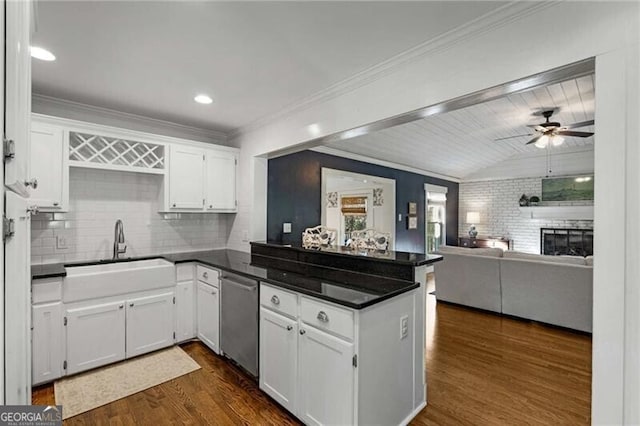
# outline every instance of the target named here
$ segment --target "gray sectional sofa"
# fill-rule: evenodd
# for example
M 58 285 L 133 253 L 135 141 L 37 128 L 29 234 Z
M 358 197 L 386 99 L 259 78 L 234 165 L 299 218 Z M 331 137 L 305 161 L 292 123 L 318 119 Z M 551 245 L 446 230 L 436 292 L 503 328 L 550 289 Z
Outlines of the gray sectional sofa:
M 544 256 L 490 248 L 486 249 L 473 249 L 447 246 L 440 249 L 440 253 L 444 257 L 443 261 L 435 264 L 436 299 L 533 320 L 587 332 L 592 332 L 592 312 L 593 258 L 562 256 Z

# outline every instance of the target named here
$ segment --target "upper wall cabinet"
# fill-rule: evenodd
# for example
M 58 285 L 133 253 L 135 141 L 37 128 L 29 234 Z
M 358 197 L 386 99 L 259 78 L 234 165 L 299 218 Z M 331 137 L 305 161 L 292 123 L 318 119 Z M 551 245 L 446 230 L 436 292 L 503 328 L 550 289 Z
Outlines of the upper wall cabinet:
M 10 1 L 3 4 L 6 8 L 5 23 L 6 21 L 5 64 L 5 134 L 6 146 L 4 150 L 5 161 L 4 183 L 8 188 L 24 197 L 29 197 L 30 187 L 35 183 L 29 171 L 29 162 L 31 94 L 31 71 L 30 42 L 31 31 L 29 23 L 31 21 L 32 5 L 30 1 Z
M 59 127 L 38 122 L 32 120 L 31 130 L 30 169 L 39 184 L 31 190 L 31 200 L 41 211 L 58 212 L 68 211 L 69 201 L 69 172 L 67 152 L 68 148 L 64 130 Z
M 189 146 L 171 145 L 164 195 L 164 212 L 237 212 L 236 184 L 237 150 L 228 148 L 212 148 L 202 149 Z
M 237 157 L 234 152 L 207 150 L 206 155 L 206 189 L 205 205 L 207 210 L 212 211 L 236 211 L 237 207 L 236 190 L 236 175 Z
M 32 113 L 31 119 L 33 147 L 30 154 L 29 163 L 32 175 L 37 178 L 39 186 L 30 192 L 40 210 L 51 212 L 67 211 L 69 207 L 69 167 L 77 167 L 162 175 L 163 188 L 160 192 L 159 213 L 177 212 L 208 213 L 232 213 L 237 211 L 236 184 L 238 149 L 82 122 Z

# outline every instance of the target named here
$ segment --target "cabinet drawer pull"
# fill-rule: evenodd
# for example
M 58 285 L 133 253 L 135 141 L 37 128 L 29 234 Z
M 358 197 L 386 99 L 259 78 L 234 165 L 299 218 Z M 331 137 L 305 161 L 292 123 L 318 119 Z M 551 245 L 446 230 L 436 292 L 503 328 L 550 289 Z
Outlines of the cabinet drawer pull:
M 279 297 L 277 295 L 273 295 L 271 298 L 271 302 L 276 305 L 279 305 L 280 303 Z
M 320 321 L 325 323 L 329 321 L 329 317 L 328 316 L 324 311 L 320 311 L 317 316 L 317 319 Z
M 204 279 L 208 278 L 208 272 L 203 272 L 202 276 L 204 277 L 202 278 L 206 278 Z
M 293 326 L 289 325 L 286 327 L 287 331 L 291 331 L 293 328 Z
M 300 335 L 303 335 L 307 332 L 303 329 L 301 329 L 299 332 Z

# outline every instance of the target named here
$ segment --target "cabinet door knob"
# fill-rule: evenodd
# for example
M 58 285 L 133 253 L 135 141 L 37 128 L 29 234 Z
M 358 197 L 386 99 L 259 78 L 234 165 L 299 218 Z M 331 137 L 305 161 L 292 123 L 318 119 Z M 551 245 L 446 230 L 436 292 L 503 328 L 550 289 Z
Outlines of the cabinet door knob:
M 217 293 L 214 289 L 211 294 L 213 295 L 217 294 Z
M 293 326 L 289 325 L 285 328 L 289 331 L 291 331 L 293 328 Z
M 324 311 L 320 311 L 317 316 L 317 319 L 322 322 L 326 322 L 325 323 L 329 321 L 329 317 L 328 316 Z
M 119 304 L 119 309 L 123 309 L 124 307 L 124 306 L 122 303 L 120 306 Z
M 58 206 L 59 204 L 59 202 L 55 201 L 54 203 L 53 201 L 53 206 Z
M 280 303 L 279 297 L 277 295 L 273 295 L 271 299 L 271 302 L 276 305 L 279 305 Z
M 132 307 L 134 306 L 134 303 L 130 303 L 129 306 Z
M 303 335 L 307 332 L 303 329 L 301 329 L 299 332 L 300 335 Z
M 209 205 L 209 208 L 212 209 L 213 207 L 213 205 Z
M 175 208 L 176 207 L 176 203 L 173 203 L 172 206 L 173 207 Z
M 208 279 L 208 272 L 203 272 L 202 276 L 206 279 L 207 277 Z

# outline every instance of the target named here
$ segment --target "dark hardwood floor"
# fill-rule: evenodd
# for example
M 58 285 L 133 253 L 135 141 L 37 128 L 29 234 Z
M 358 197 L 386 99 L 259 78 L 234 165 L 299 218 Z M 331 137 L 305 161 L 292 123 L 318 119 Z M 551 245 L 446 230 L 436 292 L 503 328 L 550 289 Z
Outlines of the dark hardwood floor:
M 591 337 L 586 335 L 446 304 L 436 304 L 435 297 L 428 295 L 427 356 L 428 406 L 412 421 L 413 425 L 511 425 L 522 424 L 545 425 L 577 425 L 590 423 L 591 352 Z M 132 424 L 288 425 L 300 423 L 259 390 L 257 386 L 235 367 L 213 353 L 200 343 L 193 342 L 182 345 L 183 349 L 201 365 L 202 369 L 70 419 L 64 423 L 69 425 Z M 54 404 L 53 385 L 46 385 L 33 390 L 33 404 Z

